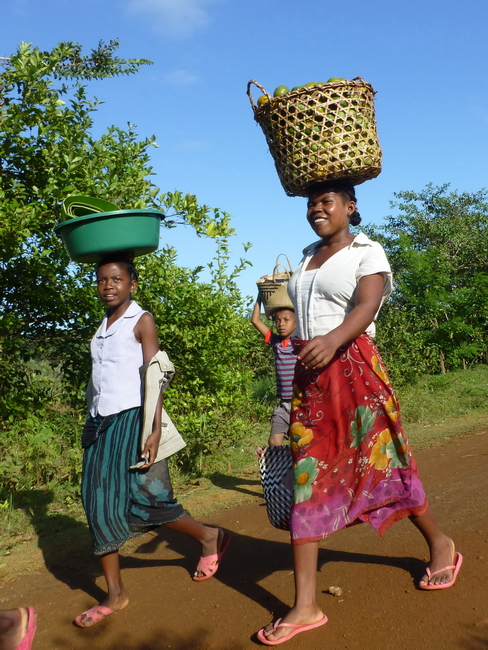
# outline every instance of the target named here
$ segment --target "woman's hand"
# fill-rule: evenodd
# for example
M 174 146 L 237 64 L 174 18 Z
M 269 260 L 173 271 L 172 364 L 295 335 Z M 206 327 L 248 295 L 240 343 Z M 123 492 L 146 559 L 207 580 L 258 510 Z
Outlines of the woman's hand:
M 161 430 L 157 431 L 153 431 L 149 436 L 146 441 L 144 448 L 141 454 L 141 459 L 147 461 L 138 469 L 146 469 L 153 465 L 156 459 L 158 451 L 161 434 Z
M 332 332 L 325 335 L 316 336 L 305 345 L 300 352 L 297 358 L 306 368 L 324 368 L 332 359 L 340 345 L 335 339 Z

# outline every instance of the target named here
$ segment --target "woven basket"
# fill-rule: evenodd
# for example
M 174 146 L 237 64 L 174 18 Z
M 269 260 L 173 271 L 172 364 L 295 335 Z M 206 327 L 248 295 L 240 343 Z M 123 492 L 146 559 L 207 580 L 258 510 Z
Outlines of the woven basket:
M 272 276 L 268 279 L 262 279 L 256 283 L 258 288 L 259 297 L 265 309 L 265 313 L 269 317 L 270 313 L 279 306 L 282 307 L 292 307 L 292 302 L 288 296 L 286 287 L 293 272 L 292 266 L 288 257 L 284 254 L 280 254 L 276 259 L 275 265 Z M 274 298 L 278 291 L 282 299 L 283 304 L 277 304 Z M 288 268 L 279 262 L 280 257 L 286 257 Z M 281 267 L 282 271 L 279 270 Z
M 273 98 L 258 82 L 251 80 L 248 84 L 247 92 L 254 112 L 254 117 L 263 130 L 281 182 L 286 194 L 290 196 L 306 196 L 307 187 L 313 183 L 328 180 L 346 179 L 355 185 L 376 177 L 381 171 L 382 155 L 376 128 L 373 86 L 358 77 L 351 81 L 317 84 L 310 87 L 303 87 L 278 98 Z M 254 102 L 250 89 L 253 84 L 269 99 L 259 108 Z

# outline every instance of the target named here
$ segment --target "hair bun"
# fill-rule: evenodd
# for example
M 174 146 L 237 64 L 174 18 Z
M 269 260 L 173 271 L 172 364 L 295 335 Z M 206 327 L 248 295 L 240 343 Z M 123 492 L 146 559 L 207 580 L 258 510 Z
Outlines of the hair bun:
M 350 215 L 349 220 L 351 225 L 354 226 L 358 226 L 361 222 L 361 218 L 360 213 L 356 210 Z

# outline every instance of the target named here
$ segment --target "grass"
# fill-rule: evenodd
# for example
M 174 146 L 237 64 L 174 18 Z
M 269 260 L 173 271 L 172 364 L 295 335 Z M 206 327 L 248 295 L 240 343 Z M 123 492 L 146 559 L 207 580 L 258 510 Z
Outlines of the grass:
M 398 392 L 404 426 L 413 449 L 441 444 L 448 439 L 486 430 L 488 426 L 488 366 L 481 365 L 471 369 L 451 372 L 444 375 L 424 376 L 414 385 L 402 387 Z
M 0 572 L 27 571 L 42 565 L 47 553 L 71 556 L 90 551 L 90 540 L 80 500 L 58 488 L 54 490 L 33 490 L 0 496 Z M 414 385 L 402 387 L 398 392 L 405 429 L 414 450 L 442 444 L 452 438 L 483 432 L 488 429 L 488 366 L 479 366 L 473 369 L 449 373 L 442 376 L 425 376 Z M 202 477 L 190 479 L 180 472 L 175 461 L 170 461 L 173 484 L 177 496 L 187 510 L 196 517 L 208 516 L 214 511 L 251 501 L 261 494 L 255 449 L 265 445 L 269 434 L 269 423 L 264 416 L 261 423 L 250 426 L 245 439 L 240 444 L 219 448 L 219 454 L 204 460 Z M 263 402 L 268 402 L 269 384 L 264 383 L 256 390 L 258 406 L 263 414 L 271 411 L 271 405 L 264 408 Z

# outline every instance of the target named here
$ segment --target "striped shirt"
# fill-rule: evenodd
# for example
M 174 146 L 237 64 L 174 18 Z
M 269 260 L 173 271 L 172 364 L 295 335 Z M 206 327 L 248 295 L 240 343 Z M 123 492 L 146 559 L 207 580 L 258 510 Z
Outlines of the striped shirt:
M 287 401 L 291 400 L 293 393 L 293 383 L 295 366 L 297 358 L 293 351 L 293 337 L 285 339 L 269 330 L 264 338 L 264 342 L 272 347 L 275 357 L 275 367 L 277 392 L 276 397 L 282 401 Z

